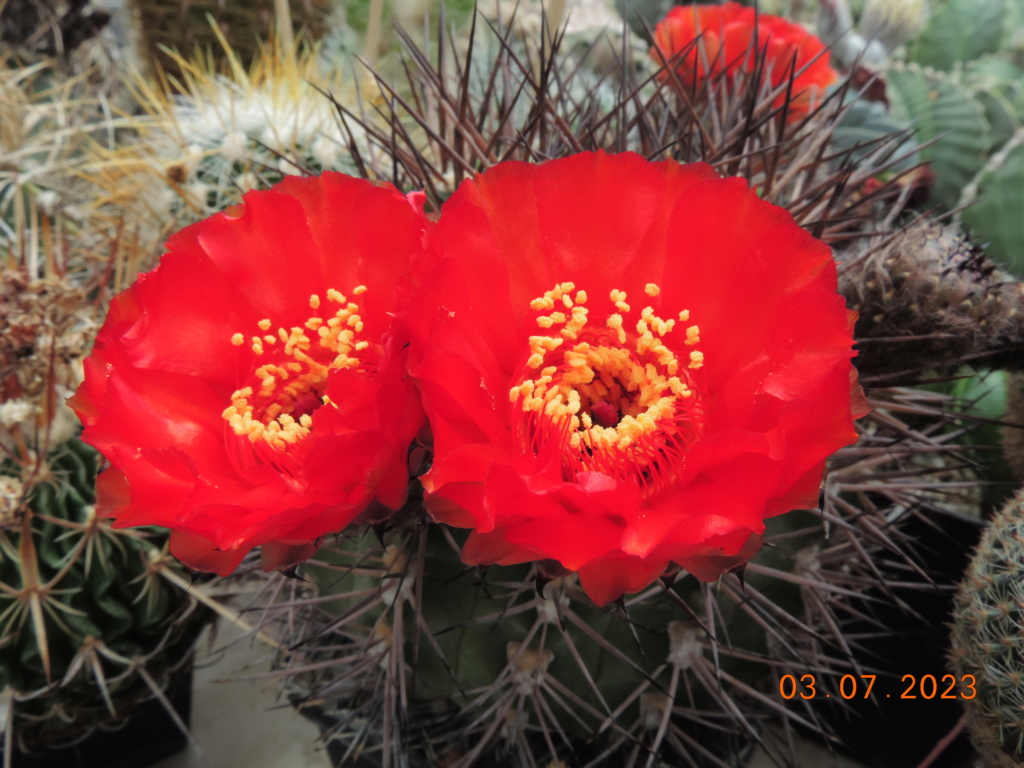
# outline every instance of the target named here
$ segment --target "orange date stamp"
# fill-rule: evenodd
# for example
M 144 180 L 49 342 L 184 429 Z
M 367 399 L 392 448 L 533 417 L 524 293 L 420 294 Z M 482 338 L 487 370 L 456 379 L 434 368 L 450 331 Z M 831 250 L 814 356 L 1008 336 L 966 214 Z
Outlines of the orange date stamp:
M 975 676 L 968 674 L 962 675 L 959 680 L 953 674 L 945 674 L 938 678 L 934 675 L 928 674 L 919 676 L 911 674 L 903 675 L 900 682 L 901 688 L 897 687 L 890 691 L 875 690 L 876 675 L 868 674 L 857 675 L 847 674 L 841 676 L 834 690 L 827 690 L 815 674 L 805 674 L 798 677 L 792 674 L 785 674 L 779 680 L 779 693 L 783 699 L 790 700 L 798 697 L 807 700 L 818 698 L 840 697 L 846 700 L 858 698 L 867 699 L 872 696 L 890 699 L 954 699 L 969 700 L 977 696 Z

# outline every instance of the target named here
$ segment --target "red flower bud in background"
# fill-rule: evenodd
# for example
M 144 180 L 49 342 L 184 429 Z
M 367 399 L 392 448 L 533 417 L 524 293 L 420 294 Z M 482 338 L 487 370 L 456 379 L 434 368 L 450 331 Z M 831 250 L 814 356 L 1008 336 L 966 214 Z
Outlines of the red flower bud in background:
M 598 605 L 648 586 L 674 562 L 705 581 L 747 561 L 759 548 L 767 517 L 816 505 L 827 456 L 856 439 L 853 420 L 863 404 L 851 362 L 853 316 L 837 291 L 836 269 L 828 247 L 801 229 L 784 210 L 762 201 L 739 179 L 720 179 L 709 166 L 649 162 L 637 155 L 590 153 L 537 165 L 505 162 L 464 183 L 444 205 L 429 248 L 413 269 L 420 282 L 399 320 L 410 336 L 409 361 L 435 436 L 433 465 L 423 479 L 429 511 L 440 522 L 472 530 L 462 552 L 467 564 L 553 560 L 578 574 L 584 589 Z
M 764 77 L 773 88 L 784 87 L 793 75 L 792 96 L 788 106 L 791 117 L 801 117 L 820 99 L 825 88 L 837 80 L 839 74 L 829 65 L 830 57 L 821 41 L 802 27 L 777 16 L 756 13 L 755 9 L 735 2 L 727 2 L 721 5 L 694 5 L 674 6 L 655 29 L 650 54 L 656 63 L 674 70 L 682 86 L 699 85 L 705 79 L 722 76 L 731 84 L 741 72 L 752 77 L 757 50 L 764 50 Z M 783 92 L 774 100 L 774 107 L 781 107 L 787 98 Z
M 83 437 L 112 463 L 98 480 L 98 507 L 120 527 L 154 525 L 171 529 L 171 552 L 189 566 L 227 576 L 251 548 L 262 545 L 265 568 L 289 565 L 311 556 L 321 535 L 341 530 L 376 503 L 395 510 L 405 501 L 408 480 L 406 451 L 424 422 L 416 391 L 404 373 L 404 342 L 390 333 L 395 291 L 427 226 L 424 215 L 392 187 L 331 173 L 315 178 L 289 178 L 268 191 L 247 193 L 242 204 L 189 227 L 171 237 L 158 267 L 115 298 L 85 368 L 85 380 L 71 402 L 85 425 Z

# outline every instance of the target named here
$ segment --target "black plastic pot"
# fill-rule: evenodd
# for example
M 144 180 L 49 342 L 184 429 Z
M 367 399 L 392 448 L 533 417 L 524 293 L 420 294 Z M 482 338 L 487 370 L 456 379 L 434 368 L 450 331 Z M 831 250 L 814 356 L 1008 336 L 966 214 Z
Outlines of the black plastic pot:
M 11 768 L 144 768 L 182 751 L 188 744 L 187 738 L 179 729 L 161 703 L 152 697 L 136 708 L 116 729 L 96 728 L 86 737 L 72 744 L 34 754 L 26 754 L 15 751 L 12 756 Z M 165 694 L 182 722 L 190 724 L 193 682 L 191 663 L 180 670 Z

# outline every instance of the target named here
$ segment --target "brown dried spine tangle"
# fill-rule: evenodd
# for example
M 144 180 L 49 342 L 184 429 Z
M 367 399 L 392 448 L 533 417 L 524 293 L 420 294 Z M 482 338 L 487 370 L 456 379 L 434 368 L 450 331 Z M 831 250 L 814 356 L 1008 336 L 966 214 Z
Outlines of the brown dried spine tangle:
M 916 378 L 928 370 L 951 371 L 966 363 L 980 367 L 1024 368 L 1024 286 L 988 258 L 956 228 L 922 218 L 901 231 L 870 243 L 860 251 L 840 254 L 840 288 L 851 308 L 859 312 L 855 335 L 861 347 L 857 363 L 862 375 L 888 383 L 907 378 Z

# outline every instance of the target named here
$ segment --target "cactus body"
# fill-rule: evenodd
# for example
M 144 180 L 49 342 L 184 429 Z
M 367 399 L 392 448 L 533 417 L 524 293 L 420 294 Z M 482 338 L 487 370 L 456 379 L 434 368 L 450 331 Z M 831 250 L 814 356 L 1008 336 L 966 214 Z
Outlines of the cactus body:
M 114 532 L 106 521 L 98 519 L 91 504 L 98 455 L 75 439 L 58 448 L 50 457 L 51 481 L 36 484 L 27 504 L 12 503 L 0 521 L 0 690 L 13 701 L 12 719 L 15 749 L 31 752 L 76 741 L 98 727 L 122 725 L 133 709 L 165 686 L 171 674 L 189 662 L 192 645 L 205 616 L 192 599 L 160 576 L 160 569 L 168 566 L 164 552 L 153 540 L 137 531 Z
M 1024 616 L 1024 496 L 1017 495 L 992 521 L 983 536 L 955 601 L 950 657 L 958 680 L 969 674 L 976 680 L 977 695 L 964 701 L 969 732 L 986 768 L 1020 768 L 1024 763 Z
M 922 157 L 932 165 L 936 178 L 933 200 L 948 207 L 955 205 L 962 189 L 983 166 L 991 145 L 990 131 L 983 108 L 957 76 L 912 64 L 904 66 L 893 66 L 888 73 L 893 115 L 899 119 L 910 120 L 917 132 L 915 137 L 922 143 L 936 140 L 920 150 Z
M 969 61 L 985 54 L 998 50 L 1004 36 L 1004 20 L 1006 16 L 1006 0 L 945 0 L 936 10 L 912 47 L 912 59 L 921 65 L 948 70 L 957 62 Z
M 866 345 L 858 364 L 863 373 L 888 376 L 899 372 L 957 368 L 965 362 L 986 362 L 1020 344 L 1024 321 L 1022 288 L 955 229 L 923 218 L 885 242 L 865 252 L 845 254 L 840 279 L 841 292 L 848 298 L 851 308 L 859 312 L 855 335 L 860 340 L 881 339 Z
M 1017 276 L 1024 275 L 1024 222 L 1020 214 L 1024 209 L 1024 128 L 1018 128 L 1014 135 L 999 152 L 995 154 L 965 192 L 963 201 L 974 203 L 962 212 L 962 221 L 978 239 L 988 243 L 987 250 L 996 259 L 1005 265 Z

